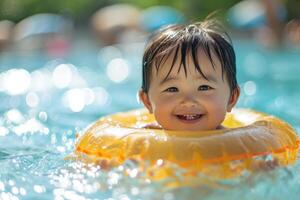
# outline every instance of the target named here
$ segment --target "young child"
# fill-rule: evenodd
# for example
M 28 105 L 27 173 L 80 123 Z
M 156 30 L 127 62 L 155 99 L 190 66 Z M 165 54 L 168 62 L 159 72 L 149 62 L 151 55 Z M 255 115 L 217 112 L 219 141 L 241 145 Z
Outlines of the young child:
M 150 124 L 145 127 L 152 128 L 160 128 L 168 130 L 209 130 L 225 128 L 221 126 L 227 112 L 230 112 L 236 103 L 239 97 L 240 91 L 236 78 L 236 68 L 235 53 L 229 37 L 215 21 L 207 21 L 186 25 L 175 25 L 167 27 L 155 33 L 148 43 L 145 50 L 143 58 L 143 78 L 142 87 L 139 94 L 141 100 L 150 113 L 153 113 L 158 124 Z

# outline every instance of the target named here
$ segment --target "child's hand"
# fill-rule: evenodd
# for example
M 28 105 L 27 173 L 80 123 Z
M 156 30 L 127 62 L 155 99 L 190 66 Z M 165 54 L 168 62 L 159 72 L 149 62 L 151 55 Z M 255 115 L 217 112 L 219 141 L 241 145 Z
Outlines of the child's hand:
M 252 166 L 253 171 L 268 171 L 273 170 L 280 165 L 279 164 L 279 163 L 277 159 L 272 159 L 274 160 L 265 160 L 265 161 L 263 160 L 255 161 Z
M 143 126 L 140 128 L 154 129 L 162 129 L 162 127 L 156 122 L 152 122 L 154 123 L 150 123 Z

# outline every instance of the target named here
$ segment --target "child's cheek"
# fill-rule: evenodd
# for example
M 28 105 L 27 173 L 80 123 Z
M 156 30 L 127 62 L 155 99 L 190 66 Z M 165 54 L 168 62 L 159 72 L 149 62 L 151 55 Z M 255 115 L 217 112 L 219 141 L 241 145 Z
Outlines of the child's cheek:
M 206 102 L 206 105 L 209 107 L 211 107 L 211 109 L 220 111 L 224 109 L 225 107 L 226 109 L 227 104 L 227 100 L 226 100 L 227 98 L 223 96 L 213 95 L 211 96 L 207 96 L 203 97 L 203 102 Z
M 175 97 L 177 95 L 162 95 L 160 96 L 159 96 L 156 102 L 156 104 L 155 102 L 157 108 L 165 110 L 166 109 L 172 107 L 172 105 L 179 99 Z
M 179 97 L 177 95 L 173 94 L 174 95 L 162 95 L 160 98 L 162 102 L 167 103 L 171 103 L 177 100 L 178 100 Z

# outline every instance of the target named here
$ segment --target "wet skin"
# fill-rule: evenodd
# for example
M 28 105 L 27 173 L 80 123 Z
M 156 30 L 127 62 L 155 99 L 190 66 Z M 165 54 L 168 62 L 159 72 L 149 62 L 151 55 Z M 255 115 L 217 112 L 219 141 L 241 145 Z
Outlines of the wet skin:
M 187 73 L 186 75 L 182 66 L 178 73 L 181 58 L 178 58 L 169 76 L 166 78 L 172 64 L 173 58 L 171 55 L 161 66 L 157 72 L 155 67 L 152 67 L 152 73 L 150 81 L 150 85 L 148 93 L 140 91 L 140 98 L 150 113 L 153 113 L 158 123 L 163 129 L 172 130 L 209 130 L 218 129 L 225 118 L 226 112 L 230 112 L 237 101 L 239 94 L 239 88 L 231 93 L 225 73 L 223 76 L 221 65 L 218 59 L 213 55 L 214 66 L 202 51 L 200 50 L 198 54 L 200 67 L 207 79 L 206 79 L 197 71 L 190 55 L 187 58 Z

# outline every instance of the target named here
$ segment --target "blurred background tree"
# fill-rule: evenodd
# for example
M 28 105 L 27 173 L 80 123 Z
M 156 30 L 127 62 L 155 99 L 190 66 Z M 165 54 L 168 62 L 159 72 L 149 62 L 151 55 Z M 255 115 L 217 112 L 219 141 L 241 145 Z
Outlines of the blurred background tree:
M 0 21 L 5 19 L 17 22 L 21 20 L 26 17 L 39 13 L 54 13 L 61 14 L 65 16 L 68 16 L 74 19 L 76 23 L 80 24 L 85 22 L 96 10 L 100 8 L 113 3 L 113 1 L 105 0 L 62 0 L 64 1 L 58 0 L 0 0 Z

